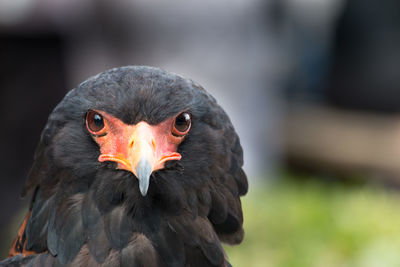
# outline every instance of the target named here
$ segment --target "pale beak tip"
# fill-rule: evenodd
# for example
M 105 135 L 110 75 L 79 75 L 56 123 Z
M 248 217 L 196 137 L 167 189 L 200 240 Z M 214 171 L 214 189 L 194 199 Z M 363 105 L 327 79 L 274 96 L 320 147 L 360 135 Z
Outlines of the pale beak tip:
M 146 195 L 148 191 L 151 173 L 152 173 L 152 169 L 151 165 L 149 161 L 144 159 L 141 159 L 137 165 L 136 169 L 137 177 L 139 181 L 139 188 L 142 195 L 142 196 L 146 196 Z

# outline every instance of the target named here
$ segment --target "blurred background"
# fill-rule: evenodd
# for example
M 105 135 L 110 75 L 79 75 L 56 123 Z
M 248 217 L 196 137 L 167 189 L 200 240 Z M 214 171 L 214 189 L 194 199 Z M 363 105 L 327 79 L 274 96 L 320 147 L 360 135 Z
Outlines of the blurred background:
M 5 257 L 25 213 L 29 199 L 21 200 L 19 196 L 24 180 L 32 162 L 34 150 L 49 113 L 68 91 L 92 75 L 110 68 L 125 65 L 152 65 L 191 78 L 205 87 L 228 113 L 240 137 L 244 150 L 245 168 L 250 184 L 250 192 L 243 199 L 246 237 L 240 246 L 226 248 L 233 266 L 361 266 L 400 266 L 400 186 L 400 2 L 396 0 L 375 1 L 371 0 L 207 0 L 200 1 L 162 0 L 0 0 L 0 107 L 2 122 L 0 128 L 0 257 Z

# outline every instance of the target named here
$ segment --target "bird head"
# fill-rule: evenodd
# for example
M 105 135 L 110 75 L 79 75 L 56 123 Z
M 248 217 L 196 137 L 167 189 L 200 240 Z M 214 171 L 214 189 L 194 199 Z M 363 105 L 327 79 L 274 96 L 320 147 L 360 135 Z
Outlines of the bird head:
M 123 67 L 110 70 L 90 78 L 68 93 L 51 115 L 42 135 L 41 143 L 36 156 L 43 158 L 37 162 L 47 162 L 53 169 L 64 170 L 81 182 L 79 186 L 89 185 L 101 175 L 103 181 L 109 179 L 133 180 L 124 185 L 145 197 L 154 184 L 152 180 L 166 180 L 162 189 L 160 183 L 152 190 L 159 193 L 165 189 L 167 183 L 172 185 L 173 190 L 186 190 L 188 186 L 203 184 L 210 179 L 224 179 L 229 174 L 237 182 L 237 186 L 232 185 L 235 194 L 244 194 L 247 189 L 247 182 L 241 167 L 243 163 L 242 152 L 238 138 L 228 117 L 212 96 L 207 93 L 202 87 L 192 81 L 156 68 L 146 67 Z M 35 170 L 43 169 L 43 166 L 34 166 L 31 176 L 35 176 Z M 53 184 L 61 181 L 53 181 Z

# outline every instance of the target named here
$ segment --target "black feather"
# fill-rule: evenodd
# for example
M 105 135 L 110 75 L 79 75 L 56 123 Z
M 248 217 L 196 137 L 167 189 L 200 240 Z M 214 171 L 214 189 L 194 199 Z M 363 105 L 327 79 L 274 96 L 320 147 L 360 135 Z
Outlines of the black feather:
M 56 232 L 56 229 L 54 225 L 56 217 L 56 210 L 54 206 L 50 211 L 50 213 L 48 225 L 47 244 L 48 249 L 52 255 L 56 256 L 58 253 L 57 249 L 58 243 L 58 236 Z
M 103 263 L 109 253 L 111 246 L 106 234 L 103 219 L 95 204 L 91 193 L 87 193 L 83 201 L 82 208 L 82 218 L 83 226 L 88 236 L 88 249 L 98 263 Z
M 167 266 L 176 267 L 183 266 L 185 262 L 184 245 L 182 239 L 172 227 L 172 226 L 164 220 L 160 222 L 159 231 L 151 233 L 149 237 L 153 244 L 163 263 Z
M 126 246 L 130 239 L 133 233 L 133 228 L 131 218 L 128 217 L 125 209 L 122 205 L 114 208 L 111 212 L 103 216 L 105 230 L 107 237 L 112 247 L 117 249 L 121 249 Z
M 57 217 L 55 220 L 55 226 L 57 238 L 57 255 L 60 263 L 64 264 L 71 261 L 77 254 L 86 240 L 87 238 L 86 232 L 84 231 L 81 213 L 83 196 L 82 194 L 77 194 L 66 200 L 57 212 Z
M 197 218 L 194 223 L 196 228 L 197 233 L 200 239 L 200 243 L 199 244 L 203 253 L 210 262 L 214 265 L 221 265 L 224 261 L 224 256 L 223 249 L 220 244 L 219 240 L 214 231 L 210 223 L 206 219 L 202 218 Z
M 68 264 L 68 266 L 73 267 L 89 267 L 87 266 L 94 267 L 100 267 L 101 265 L 93 258 L 91 253 L 90 253 L 88 248 L 87 245 L 83 245 L 81 249 L 78 254 L 70 264 Z
M 131 241 L 126 247 L 121 250 L 120 257 L 120 266 L 123 267 L 131 267 L 129 266 L 138 267 L 142 266 L 145 267 L 155 267 L 160 265 L 159 260 L 156 252 L 154 248 L 149 239 L 148 239 L 142 234 L 134 234 Z
M 228 204 L 225 198 L 225 195 L 222 194 L 217 191 L 211 191 L 212 201 L 212 205 L 210 213 L 209 212 L 209 217 L 212 223 L 217 224 L 219 224 L 226 220 L 228 209 Z
M 116 266 L 120 266 L 120 255 L 119 251 L 115 250 L 111 250 L 108 256 L 105 260 L 103 264 L 101 266 L 108 266 L 112 267 Z
M 43 254 L 39 254 L 35 259 L 31 261 L 32 266 L 35 267 L 41 267 L 50 266 L 48 263 L 46 266 L 47 261 L 47 257 L 49 257 L 49 254 L 45 253 L 41 253 Z
M 98 263 L 103 263 L 106 258 L 108 255 L 111 248 L 111 246 L 110 242 L 107 237 L 105 230 L 104 223 L 102 219 L 101 219 L 93 225 L 92 225 L 90 230 L 89 228 L 88 239 L 88 246 L 91 253 L 95 259 Z
M 175 216 L 168 219 L 168 221 L 174 231 L 178 234 L 185 244 L 189 245 L 190 246 L 199 246 L 200 241 L 194 220 L 190 214 L 183 214 L 180 216 Z
M 40 188 L 35 195 L 35 199 L 33 201 L 33 205 L 31 213 L 26 227 L 25 232 L 27 239 L 26 249 L 37 252 L 41 252 L 47 250 L 47 229 L 49 221 L 50 210 L 53 203 L 53 196 L 47 199 L 43 197 L 42 191 Z
M 193 247 L 187 246 L 185 249 L 185 257 L 188 259 L 190 259 L 190 263 L 185 266 L 195 267 L 199 267 L 216 266 L 212 264 L 211 264 L 209 260 L 204 256 L 204 254 L 200 248 L 201 247 Z
M 123 202 L 127 188 L 127 179 L 135 179 L 132 175 L 127 172 L 121 171 L 117 172 L 113 170 L 105 170 L 102 172 L 97 174 L 96 180 L 91 188 L 95 191 L 93 196 L 97 207 L 102 214 L 105 214 L 109 212 L 117 206 Z
M 29 257 L 23 257 L 21 254 L 1 261 L 0 262 L 0 267 L 15 267 L 26 266 L 38 255 L 27 256 Z

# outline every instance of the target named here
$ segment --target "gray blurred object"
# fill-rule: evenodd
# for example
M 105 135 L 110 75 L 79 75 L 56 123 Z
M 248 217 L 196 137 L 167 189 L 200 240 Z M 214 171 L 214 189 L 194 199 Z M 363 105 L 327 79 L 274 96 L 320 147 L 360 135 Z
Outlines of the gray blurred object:
M 284 30 L 287 49 L 287 58 L 290 63 L 290 67 L 283 85 L 284 90 L 283 95 L 290 103 L 301 102 L 305 103 L 324 102 L 326 97 L 326 92 L 325 85 L 332 59 L 332 41 L 338 19 L 343 10 L 344 0 L 328 0 L 324 1 L 312 0 L 287 0 L 281 1 L 277 0 L 285 9 L 284 15 L 286 18 L 284 25 Z
M 400 106 L 400 1 L 394 0 L 379 1 L 369 0 L 354 0 L 348 1 L 343 14 L 339 22 L 334 41 L 334 59 L 327 85 L 327 98 L 329 103 L 342 108 L 381 112 L 400 112 Z
M 291 71 L 291 78 L 285 86 L 287 88 L 285 96 L 292 104 L 297 102 L 325 104 L 341 108 L 359 110 L 379 112 L 400 112 L 400 52 L 398 48 L 400 44 L 400 2 L 396 0 L 377 1 L 371 0 L 353 0 L 349 1 L 335 0 L 325 1 L 305 0 L 301 1 L 287 0 L 288 12 L 295 11 L 288 15 L 288 28 L 294 32 L 288 36 L 293 37 L 292 48 L 287 50 L 292 52 L 293 67 Z
M 386 181 L 392 180 L 399 185 L 400 165 L 400 116 L 391 116 L 360 112 L 353 112 L 321 106 L 298 106 L 290 108 L 284 121 L 281 139 L 282 149 L 289 164 L 293 167 L 304 170 L 317 171 L 348 176 L 357 175 L 366 178 L 382 178 Z
M 364 0 L 347 0 L 337 20 L 337 25 L 331 28 L 330 42 L 324 44 L 317 35 L 305 34 L 305 38 L 299 38 L 300 42 L 305 42 L 311 45 L 299 50 L 299 58 L 318 59 L 305 61 L 299 60 L 300 70 L 295 71 L 295 77 L 301 77 L 305 79 L 293 79 L 288 85 L 288 107 L 282 129 L 282 153 L 289 166 L 320 173 L 330 173 L 348 176 L 359 175 L 364 178 L 375 176 L 381 180 L 394 179 L 398 185 L 400 172 L 399 165 L 399 125 L 398 114 L 400 110 L 400 39 L 400 2 L 395 0 L 380 1 Z M 308 70 L 312 70 L 309 75 L 300 75 Z M 314 36 L 311 43 L 308 36 Z M 310 31 L 311 27 L 302 27 Z

